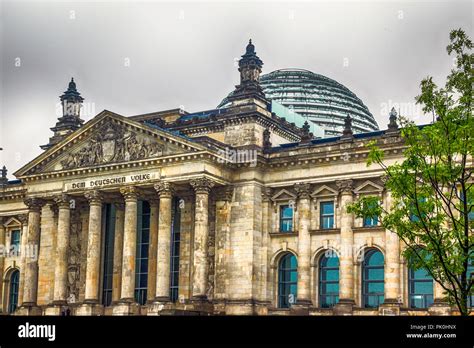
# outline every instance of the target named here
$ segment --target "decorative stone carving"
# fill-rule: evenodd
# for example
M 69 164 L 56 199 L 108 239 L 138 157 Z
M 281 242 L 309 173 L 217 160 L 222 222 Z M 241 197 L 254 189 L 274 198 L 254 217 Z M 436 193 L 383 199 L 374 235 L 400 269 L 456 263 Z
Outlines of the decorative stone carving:
M 28 214 L 22 214 L 17 216 L 18 220 L 20 221 L 23 226 L 27 225 L 28 221 Z M 0 219 L 0 224 L 1 222 L 1 217 Z
M 205 177 L 201 177 L 203 178 L 194 179 L 190 181 L 190 185 L 192 186 L 196 193 L 209 193 L 211 189 L 215 186 L 215 183 L 207 178 Z
M 161 156 L 163 153 L 163 146 L 150 138 L 113 123 L 107 123 L 98 129 L 97 133 L 85 144 L 78 150 L 68 155 L 65 159 L 60 162 L 63 169 L 70 169 L 108 163 L 112 163 L 126 161 L 131 161 L 148 158 L 156 156 Z
M 126 201 L 129 200 L 137 200 L 138 196 L 138 192 L 139 193 L 136 187 L 132 186 L 128 186 L 120 188 L 120 192 L 123 196 Z
M 216 193 L 215 197 L 217 201 L 221 201 L 228 202 L 232 201 L 233 194 L 234 190 L 233 186 L 229 185 L 219 188 L 219 189 Z
M 268 202 L 271 201 L 272 195 L 272 189 L 269 187 L 264 187 L 263 186 L 261 196 L 262 194 L 262 199 L 264 202 Z
M 310 197 L 310 184 L 308 183 L 296 183 L 294 186 L 295 191 L 296 191 L 299 198 L 302 199 L 309 199 Z
M 89 201 L 90 204 L 101 204 L 103 199 L 103 197 L 99 190 L 90 190 L 84 194 L 85 198 Z
M 155 183 L 154 187 L 160 197 L 168 197 L 168 198 L 172 197 L 173 193 L 174 193 L 174 189 L 172 184 L 168 182 L 160 182 L 156 184 Z
M 55 196 L 53 199 L 59 208 L 69 208 L 70 202 L 70 198 L 68 195 L 64 194 L 62 194 Z
M 336 181 L 336 185 L 341 193 L 352 193 L 353 187 L 353 180 L 349 179 L 347 180 L 338 180 Z
M 40 212 L 41 208 L 45 203 L 44 200 L 34 197 L 26 197 L 24 200 L 24 204 L 28 207 L 30 211 Z

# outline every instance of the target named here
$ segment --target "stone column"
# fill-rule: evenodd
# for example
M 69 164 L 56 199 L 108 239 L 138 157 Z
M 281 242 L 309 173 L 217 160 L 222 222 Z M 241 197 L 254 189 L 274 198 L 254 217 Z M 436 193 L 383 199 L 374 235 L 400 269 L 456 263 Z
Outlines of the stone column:
M 166 302 L 170 300 L 170 257 L 171 235 L 172 211 L 172 204 L 173 188 L 171 184 L 167 182 L 161 182 L 153 186 L 159 195 L 159 214 L 158 233 L 157 258 L 156 292 L 155 302 Z
M 25 266 L 25 247 L 27 243 L 28 223 L 28 214 L 19 215 L 19 219 L 22 225 L 22 230 L 20 244 L 20 259 L 19 263 L 20 271 L 20 279 L 19 288 L 18 303 L 18 307 L 21 307 L 23 300 L 24 282 L 25 276 L 24 278 Z
M 387 229 L 385 232 L 385 249 L 386 253 L 385 258 L 384 283 L 385 295 L 384 305 L 390 307 L 394 307 L 390 310 L 390 314 L 399 314 L 399 309 L 396 308 L 400 306 L 399 298 L 401 298 L 400 284 L 399 280 L 400 274 L 400 242 L 397 234 Z M 392 204 L 392 197 L 390 192 L 386 192 L 385 199 L 385 210 L 390 211 Z
M 157 268 L 157 260 L 158 238 L 158 231 L 159 201 L 153 198 L 148 200 L 150 207 L 150 215 L 149 238 L 148 265 L 148 277 L 147 282 L 148 286 L 147 293 L 147 301 L 152 302 L 156 296 Z
M 297 208 L 298 214 L 298 270 L 297 293 L 297 305 L 296 310 L 303 310 L 307 311 L 309 306 L 311 305 L 311 277 L 310 273 L 311 241 L 309 232 L 310 226 L 310 216 L 311 212 L 310 207 L 310 184 L 304 183 L 298 183 L 294 186 L 298 196 Z
M 77 314 L 80 315 L 96 315 L 101 314 L 103 308 L 99 303 L 99 291 L 100 269 L 101 259 L 100 261 L 101 249 L 102 213 L 102 194 L 96 190 L 92 190 L 85 193 L 85 197 L 89 200 L 89 221 L 88 232 L 87 255 L 85 294 L 84 304 L 78 309 Z
M 353 181 L 351 180 L 340 180 L 335 182 L 340 192 L 340 211 L 341 215 L 340 222 L 341 223 L 340 228 L 341 242 L 339 259 L 340 267 L 340 277 L 339 302 L 334 309 L 336 314 L 347 315 L 352 315 L 352 308 L 355 304 L 354 297 L 354 279 L 353 275 L 354 267 L 354 257 L 353 253 L 354 247 L 354 240 L 352 228 L 353 222 L 353 218 L 352 214 L 347 212 L 348 205 L 352 203 L 353 199 L 352 185 Z
M 71 218 L 69 197 L 64 194 L 53 198 L 58 206 L 58 219 L 56 253 L 55 265 L 54 286 L 53 305 L 67 305 L 67 287 L 68 265 L 68 257 L 67 252 L 69 247 L 70 229 L 70 220 Z
M 32 315 L 37 315 L 41 314 L 41 310 L 37 306 L 38 276 L 38 258 L 29 257 L 25 254 L 25 264 L 24 277 L 25 277 L 23 293 L 23 301 L 21 314 Z M 24 202 L 29 207 L 28 216 L 28 226 L 27 243 L 30 248 L 37 248 L 39 251 L 40 233 L 40 224 L 41 208 L 44 203 L 43 201 L 37 198 L 26 198 Z
M 113 262 L 112 299 L 112 303 L 115 304 L 119 301 L 121 297 L 122 271 L 123 247 L 124 229 L 124 203 L 115 203 L 115 211 L 116 213 L 115 218 L 114 241 L 114 255 Z
M 214 185 L 214 183 L 205 177 L 193 180 L 190 183 L 195 191 L 195 222 L 194 235 L 193 278 L 192 295 L 195 300 L 205 300 L 208 280 L 207 258 L 208 248 L 208 236 L 209 230 L 208 213 L 209 195 L 210 191 Z
M 226 270 L 228 259 L 229 245 L 230 238 L 229 234 L 230 230 L 230 215 L 233 190 L 233 186 L 225 186 L 216 194 L 216 212 L 215 245 L 215 280 L 214 295 L 215 309 L 217 313 L 225 312 L 225 307 L 224 300 L 227 292 L 226 289 L 226 283 L 228 275 Z
M 265 307 L 268 315 L 268 307 L 272 304 L 269 295 L 268 297 L 269 275 L 269 255 L 268 250 L 271 249 L 270 245 L 270 239 L 269 234 L 271 227 L 271 203 L 272 189 L 269 187 L 262 187 L 262 239 L 261 262 L 261 282 L 259 286 L 259 293 L 260 299 L 264 305 L 264 309 Z
M 123 252 L 121 298 L 121 302 L 134 302 L 136 259 L 137 226 L 137 203 L 138 193 L 135 187 L 129 186 L 131 187 L 125 187 L 120 190 L 125 199 L 124 237 L 123 240 Z

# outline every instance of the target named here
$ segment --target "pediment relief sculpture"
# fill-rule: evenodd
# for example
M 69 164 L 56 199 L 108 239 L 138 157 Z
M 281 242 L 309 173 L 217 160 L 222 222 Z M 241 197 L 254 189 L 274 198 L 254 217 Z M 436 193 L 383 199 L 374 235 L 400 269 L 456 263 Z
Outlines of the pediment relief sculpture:
M 110 163 L 131 161 L 155 157 L 163 156 L 164 145 L 157 143 L 155 139 L 143 135 L 117 125 L 113 123 L 109 123 L 102 126 L 90 140 L 73 153 L 68 154 L 64 159 L 60 161 L 61 169 L 70 169 Z

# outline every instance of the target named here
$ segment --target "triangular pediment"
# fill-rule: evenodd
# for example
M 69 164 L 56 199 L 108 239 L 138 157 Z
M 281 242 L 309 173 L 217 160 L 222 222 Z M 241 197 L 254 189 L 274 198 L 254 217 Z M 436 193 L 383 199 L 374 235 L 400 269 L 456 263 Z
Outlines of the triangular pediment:
M 283 189 L 279 191 L 271 198 L 274 201 L 286 201 L 294 199 L 296 199 L 297 196 L 289 191 L 285 189 Z
M 17 226 L 21 226 L 21 222 L 17 219 L 13 217 L 11 218 L 9 218 L 4 224 L 4 226 L 8 228 L 8 227 Z
M 133 162 L 206 150 L 204 146 L 195 143 L 179 135 L 173 134 L 163 129 L 134 121 L 120 115 L 105 110 L 78 130 L 67 137 L 62 141 L 49 149 L 14 174 L 18 177 L 46 173 L 87 168 L 112 164 Z
M 338 191 L 337 191 L 326 185 L 322 185 L 322 186 L 315 190 L 311 195 L 313 197 L 322 197 L 333 196 L 338 195 Z
M 381 186 L 374 183 L 370 181 L 365 181 L 365 182 L 358 186 L 354 191 L 354 193 L 358 194 L 371 193 L 377 193 L 382 192 L 384 188 Z

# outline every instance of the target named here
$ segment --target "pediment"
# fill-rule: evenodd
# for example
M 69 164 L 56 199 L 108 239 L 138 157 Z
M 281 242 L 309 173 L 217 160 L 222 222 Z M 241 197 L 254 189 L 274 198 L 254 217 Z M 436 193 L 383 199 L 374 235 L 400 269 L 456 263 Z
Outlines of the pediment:
M 14 217 L 10 217 L 4 224 L 4 226 L 8 228 L 9 227 L 17 226 L 21 226 L 21 222 L 17 219 Z
M 34 174 L 73 170 L 122 163 L 126 163 L 205 150 L 203 146 L 161 129 L 151 127 L 110 112 L 104 111 L 86 124 L 82 128 L 71 134 L 62 141 L 46 151 L 36 159 L 15 173 L 17 177 Z
M 382 192 L 384 188 L 381 186 L 372 182 L 372 181 L 367 180 L 356 188 L 354 191 L 354 193 L 358 194 L 371 193 L 378 193 Z
M 334 196 L 338 195 L 338 191 L 337 191 L 326 185 L 322 185 L 322 186 L 315 190 L 311 195 L 313 197 L 321 197 Z
M 297 196 L 291 192 L 285 189 L 283 189 L 279 191 L 271 198 L 273 202 L 274 201 L 285 201 L 292 200 L 296 199 Z

